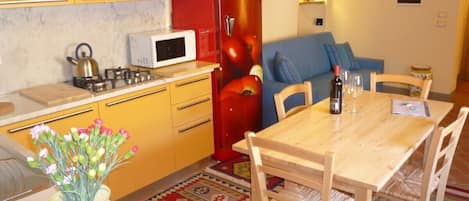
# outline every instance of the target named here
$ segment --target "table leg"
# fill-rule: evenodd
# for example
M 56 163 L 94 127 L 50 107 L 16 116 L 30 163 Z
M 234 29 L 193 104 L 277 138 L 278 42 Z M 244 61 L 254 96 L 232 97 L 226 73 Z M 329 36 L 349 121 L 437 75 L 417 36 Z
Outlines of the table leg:
M 372 199 L 372 191 L 370 189 L 364 188 L 358 188 L 355 194 L 355 200 L 358 201 L 371 201 Z
M 433 131 L 432 134 L 428 137 L 426 138 L 425 143 L 424 151 L 423 160 L 423 167 L 425 167 L 426 162 L 428 155 L 429 150 L 431 145 L 431 140 L 433 135 Z

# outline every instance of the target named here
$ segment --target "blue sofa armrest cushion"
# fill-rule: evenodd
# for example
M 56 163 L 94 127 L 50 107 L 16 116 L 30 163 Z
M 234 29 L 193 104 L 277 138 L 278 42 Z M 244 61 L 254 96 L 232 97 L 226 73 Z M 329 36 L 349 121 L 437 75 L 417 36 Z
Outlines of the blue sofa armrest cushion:
M 297 68 L 293 62 L 287 57 L 283 55 L 279 52 L 277 51 L 275 55 L 274 62 L 274 74 L 277 80 L 285 83 L 292 84 L 298 83 L 302 82 L 302 80 Z
M 335 65 L 339 65 L 341 69 L 348 70 L 355 70 L 360 68 L 360 66 L 353 53 L 349 43 L 345 42 L 346 43 L 336 44 L 324 44 L 324 48 L 325 48 L 329 58 L 331 65 L 331 67 L 332 71 Z
M 357 60 L 360 66 L 361 67 L 359 68 L 372 70 L 378 73 L 384 73 L 384 60 L 380 59 L 376 59 L 360 57 L 357 57 Z

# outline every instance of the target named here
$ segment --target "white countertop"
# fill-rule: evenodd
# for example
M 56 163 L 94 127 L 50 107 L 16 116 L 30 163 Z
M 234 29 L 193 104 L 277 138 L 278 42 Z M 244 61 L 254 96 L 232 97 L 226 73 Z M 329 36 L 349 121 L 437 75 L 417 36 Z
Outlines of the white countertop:
M 95 102 L 117 96 L 140 90 L 159 85 L 168 83 L 187 78 L 189 77 L 206 73 L 213 71 L 213 69 L 205 69 L 197 72 L 175 77 L 161 77 L 152 81 L 148 81 L 133 85 L 128 86 L 99 93 L 94 93 L 91 97 L 76 101 L 60 105 L 49 107 L 36 102 L 26 97 L 22 96 L 18 93 L 15 93 L 0 95 L 0 101 L 11 102 L 16 106 L 14 112 L 4 115 L 0 115 L 0 126 L 2 126 L 37 117 L 68 109 L 82 105 Z

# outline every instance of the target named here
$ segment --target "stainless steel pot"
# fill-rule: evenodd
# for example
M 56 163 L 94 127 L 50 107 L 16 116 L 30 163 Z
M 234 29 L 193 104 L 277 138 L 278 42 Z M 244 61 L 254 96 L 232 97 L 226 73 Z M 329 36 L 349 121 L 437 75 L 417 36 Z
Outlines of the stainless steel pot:
M 79 77 L 90 78 L 96 77 L 99 75 L 99 71 L 98 64 L 92 57 L 93 52 L 91 46 L 87 43 L 81 43 L 76 47 L 75 52 L 75 54 L 76 58 L 70 57 L 66 57 L 67 61 L 68 61 L 73 64 L 76 65 L 76 69 L 77 75 L 75 75 Z M 89 56 L 87 56 L 86 52 L 82 51 L 80 57 L 79 52 L 80 48 L 84 46 L 87 47 L 89 51 Z

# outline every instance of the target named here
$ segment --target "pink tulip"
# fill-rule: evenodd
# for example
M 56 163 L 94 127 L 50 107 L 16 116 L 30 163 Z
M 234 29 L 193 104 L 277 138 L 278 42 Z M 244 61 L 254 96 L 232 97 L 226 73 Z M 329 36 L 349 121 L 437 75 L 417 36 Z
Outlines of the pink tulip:
M 134 154 L 138 152 L 138 146 L 136 145 L 134 145 L 131 150 Z
M 94 123 L 97 125 L 102 125 L 103 121 L 100 119 L 95 119 Z

